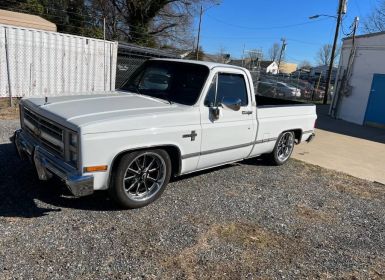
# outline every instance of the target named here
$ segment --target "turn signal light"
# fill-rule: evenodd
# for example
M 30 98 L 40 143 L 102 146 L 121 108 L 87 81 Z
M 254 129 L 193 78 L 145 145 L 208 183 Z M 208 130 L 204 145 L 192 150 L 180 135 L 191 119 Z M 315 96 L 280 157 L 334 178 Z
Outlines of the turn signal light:
M 93 166 L 85 167 L 84 170 L 86 172 L 91 172 L 106 171 L 108 167 L 107 165 L 101 165 L 99 166 Z

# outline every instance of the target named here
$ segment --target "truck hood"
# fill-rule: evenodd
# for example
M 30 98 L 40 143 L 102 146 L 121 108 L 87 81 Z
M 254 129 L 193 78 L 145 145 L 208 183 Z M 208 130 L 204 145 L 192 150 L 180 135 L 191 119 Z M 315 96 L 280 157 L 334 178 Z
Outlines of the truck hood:
M 146 96 L 125 92 L 110 92 L 105 94 L 89 95 L 64 96 L 43 98 L 31 98 L 23 99 L 22 104 L 28 107 L 37 113 L 70 128 L 77 130 L 81 129 L 83 133 L 93 133 L 147 128 L 150 124 L 148 120 L 161 115 L 173 115 L 192 107 L 178 104 L 170 104 L 166 101 L 160 100 Z M 115 126 L 112 124 L 122 119 L 126 120 L 126 125 L 122 124 Z M 168 119 L 171 126 L 174 119 Z M 107 123 L 108 121 L 109 125 L 102 125 Z

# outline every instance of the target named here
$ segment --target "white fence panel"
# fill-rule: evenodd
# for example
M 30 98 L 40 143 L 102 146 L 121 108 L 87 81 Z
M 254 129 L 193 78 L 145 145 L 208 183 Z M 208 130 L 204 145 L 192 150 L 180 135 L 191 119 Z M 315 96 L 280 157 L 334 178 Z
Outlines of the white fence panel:
M 0 25 L 0 97 L 9 97 L 12 93 L 12 97 L 65 95 L 81 93 L 96 93 L 115 90 L 116 64 L 118 43 L 60 33 L 29 29 L 6 25 Z

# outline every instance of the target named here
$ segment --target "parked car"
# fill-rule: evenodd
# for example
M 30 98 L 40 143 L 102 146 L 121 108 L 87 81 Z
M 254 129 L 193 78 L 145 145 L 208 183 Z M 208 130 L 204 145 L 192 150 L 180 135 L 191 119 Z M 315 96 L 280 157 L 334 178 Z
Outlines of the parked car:
M 275 83 L 269 82 L 259 82 L 257 86 L 258 92 L 259 93 L 262 95 L 267 96 L 274 96 L 276 92 L 275 89 Z
M 294 87 L 282 82 L 277 82 L 276 87 L 276 92 L 280 95 L 282 95 L 286 97 L 299 97 L 301 96 L 301 92 L 300 89 Z
M 176 176 L 263 155 L 275 165 L 284 164 L 290 158 L 295 144 L 311 140 L 314 135 L 314 125 L 316 117 L 315 106 L 291 101 L 255 96 L 252 79 L 248 70 L 238 67 L 206 62 L 177 60 L 155 59 L 146 62 L 126 81 L 120 90 L 98 95 L 77 95 L 43 98 L 23 98 L 20 103 L 21 119 L 21 129 L 15 132 L 14 141 L 20 156 L 32 158 L 40 180 L 46 180 L 55 175 L 62 179 L 75 196 L 91 195 L 95 190 L 109 190 L 111 197 L 121 206 L 127 208 L 138 208 L 153 202 L 161 195 L 172 176 Z

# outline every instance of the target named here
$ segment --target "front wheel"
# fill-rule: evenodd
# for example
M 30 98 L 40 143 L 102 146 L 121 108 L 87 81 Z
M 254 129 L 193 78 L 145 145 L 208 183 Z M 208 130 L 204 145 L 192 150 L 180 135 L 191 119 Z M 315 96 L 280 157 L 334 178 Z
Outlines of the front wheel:
M 288 132 L 283 132 L 278 138 L 276 144 L 272 153 L 266 155 L 266 158 L 271 164 L 276 165 L 281 165 L 285 163 L 290 157 L 293 151 L 295 142 L 295 137 L 293 132 L 291 131 L 286 131 Z
M 157 149 L 155 150 L 139 151 L 124 155 L 121 159 L 117 168 L 113 174 L 113 180 L 110 189 L 111 196 L 118 204 L 124 208 L 139 208 L 147 205 L 156 200 L 163 192 L 170 179 L 171 173 L 171 161 L 167 152 L 163 150 Z

